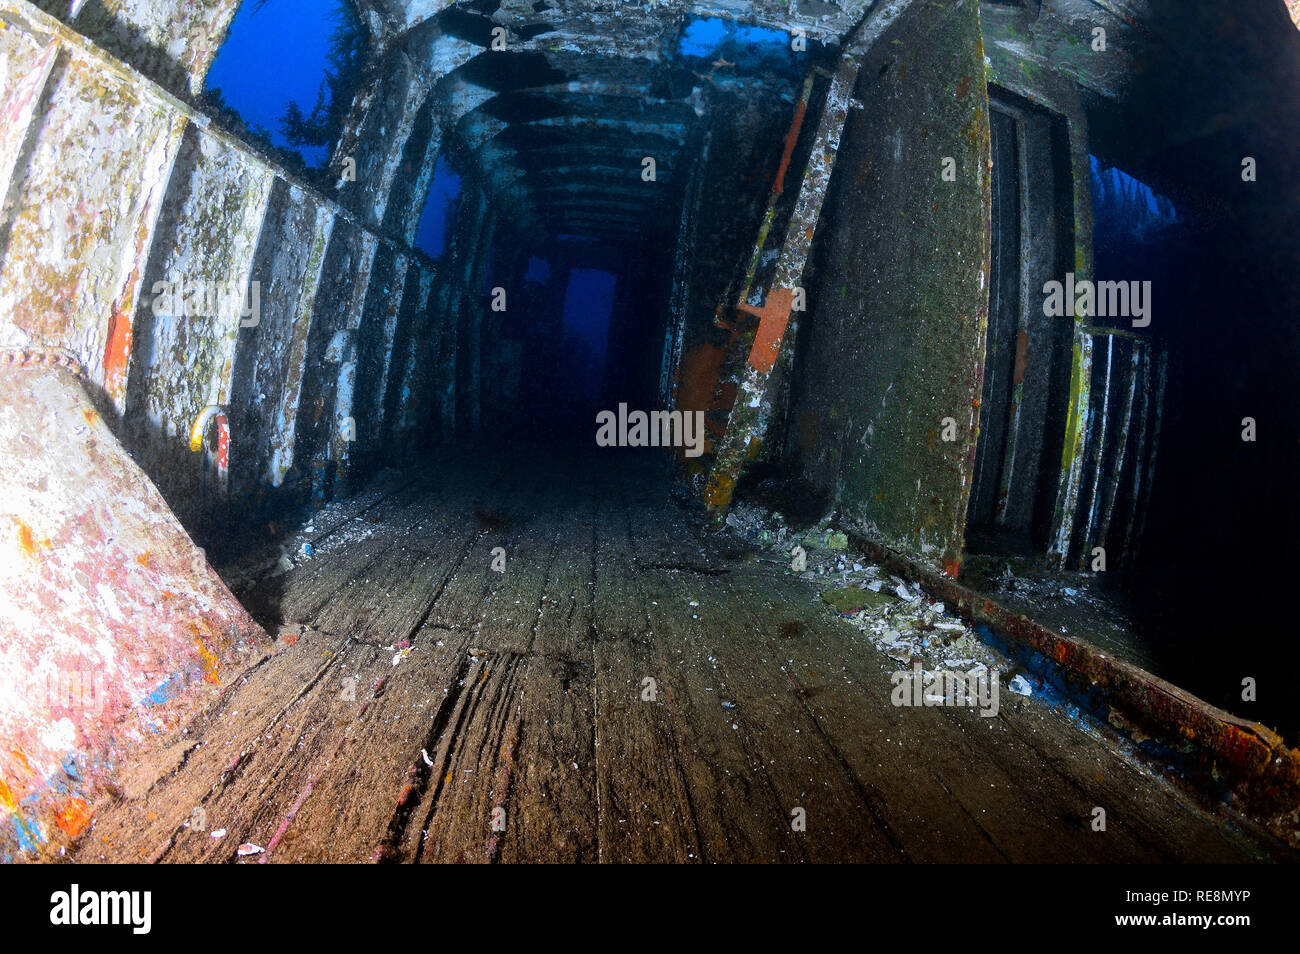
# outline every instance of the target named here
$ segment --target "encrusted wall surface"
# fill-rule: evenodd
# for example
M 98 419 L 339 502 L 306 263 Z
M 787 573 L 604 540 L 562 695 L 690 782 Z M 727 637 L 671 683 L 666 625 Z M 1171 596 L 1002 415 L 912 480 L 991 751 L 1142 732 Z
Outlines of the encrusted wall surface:
M 149 479 L 118 442 L 81 380 L 72 372 L 35 362 L 26 367 L 0 365 L 0 645 L 0 857 L 10 861 L 21 853 L 54 852 L 88 824 L 90 794 L 162 730 L 174 728 L 259 655 L 267 639 L 204 559 Z
M 190 425 L 208 405 L 229 406 L 236 344 L 241 324 L 257 316 L 242 317 L 244 308 L 262 300 L 259 289 L 255 299 L 251 285 L 253 258 L 274 181 L 273 171 L 259 161 L 190 124 L 176 160 L 146 266 L 144 286 L 132 329 L 130 400 L 125 414 L 130 446 L 143 466 L 157 479 L 176 508 L 189 512 L 196 504 L 191 493 L 203 484 L 203 457 L 190 452 L 188 440 Z M 198 288 L 213 292 L 199 295 Z
M 4 576 L 0 628 L 0 852 L 48 852 L 89 822 L 87 792 L 120 767 L 122 754 L 193 709 L 253 654 L 264 635 L 232 598 L 185 530 L 207 547 L 234 528 L 255 533 L 275 507 L 329 492 L 363 460 L 368 469 L 409 456 L 409 442 L 439 438 L 423 414 L 457 378 L 442 362 L 444 303 L 468 297 L 459 284 L 481 278 L 479 234 L 456 270 L 444 269 L 408 244 L 423 196 L 402 190 L 398 209 L 387 201 L 403 156 L 427 171 L 438 146 L 435 123 L 416 124 L 428 88 L 409 81 L 377 101 L 364 166 L 368 185 L 338 204 L 218 128 L 181 97 L 199 84 L 211 57 L 200 48 L 235 10 L 234 2 L 190 5 L 171 22 L 158 17 L 167 4 L 49 5 L 58 19 L 21 0 L 2 0 L 0 14 L 0 383 L 0 572 Z M 45 677 L 78 693 L 77 704 L 55 713 Z M 476 301 L 461 315 L 462 332 L 475 331 Z M 398 235 L 381 235 L 377 226 L 389 215 L 402 226 Z
M 358 441 L 375 465 L 406 452 L 358 426 L 354 407 L 375 424 L 391 390 L 398 402 L 429 400 L 409 387 L 407 363 L 376 359 L 375 343 L 392 344 L 408 287 L 421 297 L 415 308 L 430 308 L 432 285 L 467 280 L 473 262 L 455 274 L 409 248 L 423 196 L 411 189 L 397 190 L 401 208 L 390 208 L 388 197 L 406 159 L 408 177 L 428 180 L 442 127 L 428 116 L 418 124 L 433 79 L 415 79 L 410 65 L 392 74 L 362 120 L 365 148 L 357 151 L 357 179 L 343 183 L 341 207 L 211 124 L 206 117 L 63 23 L 18 0 L 0 5 L 0 93 L 8 120 L 0 137 L 0 170 L 9 202 L 1 223 L 0 346 L 65 350 L 79 361 L 121 414 L 122 436 L 192 531 L 233 503 L 264 502 L 287 483 L 286 500 L 329 489 L 326 477 L 342 473 Z M 190 452 L 190 429 L 205 407 L 218 407 L 230 426 L 228 458 L 218 459 L 216 425 L 209 429 L 207 454 Z M 456 66 L 478 49 L 453 38 L 412 37 L 412 48 Z M 370 286 L 371 269 L 381 242 L 389 249 L 380 262 L 402 261 L 401 272 Z M 397 235 L 381 237 L 378 226 L 387 218 L 398 224 Z M 414 382 L 433 390 L 445 384 L 432 376 Z M 81 29 L 76 15 L 54 11 Z
M 789 422 L 789 439 L 809 481 L 832 494 L 844 518 L 874 539 L 952 574 L 960 562 L 975 446 L 987 317 L 989 252 L 989 119 L 977 4 L 938 2 L 914 6 L 897 18 L 865 58 L 856 95 L 864 108 L 852 110 L 843 136 L 827 206 L 832 215 L 817 253 L 819 270 L 812 288 L 807 339 Z M 954 181 L 942 178 L 945 156 L 955 160 Z M 944 441 L 944 419 L 952 419 L 954 440 Z

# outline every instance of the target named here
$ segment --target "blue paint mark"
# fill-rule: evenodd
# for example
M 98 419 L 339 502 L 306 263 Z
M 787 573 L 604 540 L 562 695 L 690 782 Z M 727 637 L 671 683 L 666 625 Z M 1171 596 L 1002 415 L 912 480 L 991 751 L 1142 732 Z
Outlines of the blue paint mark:
M 13 826 L 17 842 L 21 851 L 28 852 L 34 852 L 47 840 L 42 832 L 35 832 L 40 838 L 39 843 L 33 836 L 33 832 L 15 815 L 13 819 Z M 7 863 L 12 861 L 12 857 L 5 857 Z
M 149 708 L 164 705 L 173 697 L 175 688 L 172 684 L 176 676 L 172 675 L 168 677 L 147 696 L 141 702 L 142 707 Z
M 1119 732 L 1132 749 L 1184 778 L 1194 779 L 1215 798 L 1226 801 L 1230 790 L 1226 781 L 1206 772 L 1194 746 L 1178 749 L 1151 738 L 1135 739 L 1112 724 L 1109 694 L 1091 684 L 1081 675 L 1067 670 L 1045 655 L 983 624 L 974 627 L 983 642 L 993 647 L 1026 670 L 1034 689 L 1034 697 L 1067 718 L 1083 731 L 1097 733 L 1104 731 Z M 1004 683 L 999 685 L 1000 693 L 1009 691 Z
M 448 230 L 461 192 L 462 178 L 451 166 L 444 156 L 438 158 L 417 231 L 416 247 L 433 258 L 440 259 L 446 250 Z
M 66 757 L 60 766 L 69 778 L 73 780 L 80 780 L 80 771 L 77 763 L 78 757 L 76 753 L 72 753 Z
M 1058 709 L 1073 708 L 1075 712 L 1074 721 L 1087 717 L 1105 723 L 1109 709 L 1105 694 L 1088 685 L 1080 685 L 1081 680 L 1070 681 L 1065 671 L 1053 661 L 1029 647 L 1015 641 L 981 623 L 975 627 L 982 641 L 996 649 L 1026 671 L 1034 687 L 1035 695 L 1050 706 Z

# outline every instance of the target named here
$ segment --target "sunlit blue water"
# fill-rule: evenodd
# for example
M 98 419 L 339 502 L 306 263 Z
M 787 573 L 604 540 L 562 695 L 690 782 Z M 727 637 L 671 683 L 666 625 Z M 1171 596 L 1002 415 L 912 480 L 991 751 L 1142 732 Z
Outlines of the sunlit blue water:
M 1105 166 L 1096 156 L 1090 156 L 1092 194 L 1095 228 L 1105 237 L 1125 237 L 1133 239 L 1143 239 L 1162 229 L 1181 221 L 1173 203 L 1137 179 L 1117 168 Z
M 750 26 L 715 18 L 700 18 L 689 23 L 679 44 L 678 51 L 682 57 L 711 61 L 724 60 L 736 66 L 738 70 L 761 68 L 788 70 L 796 66 L 797 58 L 792 48 L 790 35 L 783 31 L 755 26 Z
M 306 114 L 312 112 L 326 71 L 331 38 L 336 25 L 335 12 L 342 5 L 341 0 L 268 0 L 262 5 L 250 0 L 241 4 L 207 78 L 206 88 L 220 90 L 227 103 L 251 126 L 262 127 L 275 145 L 299 153 L 309 167 L 319 168 L 328 161 L 330 148 L 292 146 L 281 133 L 280 120 L 290 102 L 295 100 Z

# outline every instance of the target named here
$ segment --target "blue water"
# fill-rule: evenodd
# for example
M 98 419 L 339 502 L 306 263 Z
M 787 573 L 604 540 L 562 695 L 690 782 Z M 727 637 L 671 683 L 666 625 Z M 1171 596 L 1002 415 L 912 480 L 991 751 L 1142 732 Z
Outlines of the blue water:
M 328 161 L 330 148 L 293 146 L 282 135 L 280 121 L 290 101 L 296 101 L 306 114 L 312 111 L 328 64 L 327 58 L 336 22 L 333 15 L 343 4 L 342 0 L 268 0 L 263 6 L 249 0 L 241 4 L 207 77 L 206 88 L 219 90 L 225 100 L 251 127 L 261 127 L 276 146 L 298 153 L 310 167 L 320 168 Z
M 590 372 L 584 377 L 585 398 L 594 399 L 599 396 L 602 384 L 616 277 L 610 273 L 596 269 L 574 268 L 570 273 L 564 308 L 563 320 L 566 330 L 583 339 L 590 349 Z
M 792 50 L 791 35 L 783 31 L 755 26 L 750 26 L 716 18 L 699 18 L 689 23 L 679 43 L 678 52 L 683 57 L 710 61 L 725 60 L 740 70 L 768 68 L 786 71 L 796 66 L 800 55 Z
M 1090 156 L 1092 199 L 1096 237 L 1101 241 L 1124 239 L 1143 240 L 1167 227 L 1181 222 L 1177 210 L 1172 202 L 1141 181 L 1113 166 L 1105 166 L 1096 156 Z
M 533 256 L 529 258 L 524 280 L 535 282 L 545 285 L 550 281 L 551 273 L 550 263 L 544 259 Z
M 444 156 L 438 158 L 417 231 L 416 247 L 435 259 L 441 258 L 447 247 L 448 229 L 462 188 L 462 178 L 451 166 Z

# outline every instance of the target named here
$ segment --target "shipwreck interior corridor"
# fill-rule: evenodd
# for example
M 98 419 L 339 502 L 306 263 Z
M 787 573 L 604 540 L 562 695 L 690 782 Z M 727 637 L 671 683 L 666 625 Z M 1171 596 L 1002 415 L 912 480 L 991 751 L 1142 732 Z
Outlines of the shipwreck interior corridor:
M 149 0 L 128 4 L 0 0 L 0 860 L 98 862 L 1294 862 L 1300 843 L 1300 720 L 1278 658 L 1292 645 L 1264 591 L 1286 585 L 1300 523 L 1300 412 L 1292 390 L 1300 360 L 1300 258 L 1274 239 L 1300 228 L 1300 192 L 1276 170 L 1300 168 L 1300 32 L 1266 2 L 1209 31 L 1206 14 L 1158 1 L 1138 19 L 1094 0 L 759 0 L 501 3 L 496 0 Z M 1098 28 L 1117 40 L 1111 58 L 1090 58 Z M 278 59 L 285 32 L 307 19 L 298 47 Z M 1215 591 L 1246 605 L 1206 614 Z
M 240 843 L 264 847 L 273 862 L 487 861 L 1240 861 L 1255 857 L 1261 845 L 1223 828 L 1135 766 L 1118 747 L 1048 708 L 1005 692 L 996 717 L 971 709 L 901 710 L 890 704 L 890 672 L 900 664 L 883 653 L 862 653 L 862 633 L 832 612 L 772 549 L 711 532 L 670 498 L 659 462 L 634 452 L 557 454 L 540 441 L 526 455 L 478 449 L 441 455 L 320 512 L 292 539 L 310 544 L 314 555 L 283 575 L 231 574 L 236 594 L 279 638 L 178 741 L 130 768 L 75 860 L 226 862 Z M 1085 820 L 1091 805 L 1124 804 L 1106 839 L 1097 839 Z M 791 827 L 797 807 L 810 819 L 805 833 Z M 503 572 L 491 572 L 496 547 L 508 554 Z

